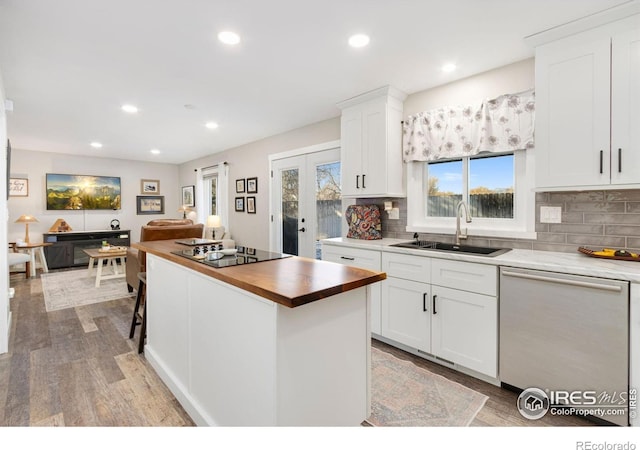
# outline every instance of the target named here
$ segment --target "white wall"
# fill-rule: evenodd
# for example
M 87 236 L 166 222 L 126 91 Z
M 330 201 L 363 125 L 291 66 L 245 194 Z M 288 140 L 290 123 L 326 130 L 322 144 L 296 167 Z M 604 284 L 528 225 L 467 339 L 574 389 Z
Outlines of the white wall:
M 9 242 L 24 237 L 25 226 L 14 222 L 22 214 L 34 215 L 40 222 L 29 224 L 29 234 L 31 242 L 42 242 L 42 233 L 46 233 L 58 218 L 64 219 L 74 231 L 109 230 L 111 219 L 118 219 L 122 230 L 131 229 L 131 242 L 139 241 L 140 227 L 153 219 L 182 217 L 178 210 L 181 196 L 178 179 L 178 166 L 173 164 L 153 163 L 105 158 L 90 157 L 24 150 L 13 148 L 11 160 L 11 176 L 29 178 L 29 197 L 11 197 L 8 202 L 9 210 L 8 232 Z M 121 177 L 122 195 L 121 209 L 112 211 L 97 210 L 91 211 L 46 211 L 45 177 L 46 173 L 113 176 Z M 160 195 L 165 196 L 165 215 L 136 215 L 136 196 L 141 195 L 140 186 L 141 179 L 149 179 L 160 180 Z
M 180 166 L 180 182 L 182 186 L 196 184 L 196 176 L 195 169 L 226 161 L 229 166 L 229 231 L 239 245 L 264 249 L 269 249 L 269 166 L 268 155 L 301 148 L 336 140 L 340 138 L 340 118 L 331 119 L 313 124 L 221 152 L 196 160 L 185 163 Z M 258 177 L 258 192 L 256 196 L 256 214 L 234 211 L 234 197 L 239 196 L 245 196 L 249 194 L 235 194 L 235 179 Z
M 488 98 L 494 98 L 503 94 L 515 93 L 534 88 L 535 83 L 534 58 L 524 60 L 444 85 L 412 94 L 408 96 L 404 103 L 404 117 L 428 110 L 448 106 L 472 104 Z
M 0 354 L 8 352 L 9 326 L 9 300 L 8 296 L 9 280 L 7 258 L 0 258 L 0 299 Z M 6 119 L 6 115 L 4 107 L 4 92 L 0 72 L 0 149 L 0 172 L 5 180 L 6 166 L 6 144 L 7 140 Z M 8 247 L 7 228 L 7 212 L 6 179 L 4 183 L 0 183 L 0 245 L 6 252 Z

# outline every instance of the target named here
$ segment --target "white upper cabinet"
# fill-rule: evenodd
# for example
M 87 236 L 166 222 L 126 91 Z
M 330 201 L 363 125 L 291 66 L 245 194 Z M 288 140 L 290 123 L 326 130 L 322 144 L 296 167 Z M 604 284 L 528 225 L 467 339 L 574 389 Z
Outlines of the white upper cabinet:
M 536 48 L 536 185 L 537 189 L 608 187 L 640 187 L 640 135 L 638 128 L 640 117 L 637 109 L 640 99 L 640 14 L 546 44 Z
M 384 196 L 401 197 L 405 195 L 401 140 L 401 124 L 403 112 L 403 102 L 407 94 L 388 86 L 339 103 L 338 107 L 342 110 L 341 127 L 342 197 L 375 197 Z

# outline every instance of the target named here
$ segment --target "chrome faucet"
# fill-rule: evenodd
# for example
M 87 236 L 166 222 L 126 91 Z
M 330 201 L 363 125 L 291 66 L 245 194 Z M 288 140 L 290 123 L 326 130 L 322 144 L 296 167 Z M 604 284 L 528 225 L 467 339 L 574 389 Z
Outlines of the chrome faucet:
M 460 246 L 460 239 L 467 239 L 467 230 L 465 227 L 464 232 L 461 229 L 460 223 L 461 209 L 464 208 L 466 216 L 465 219 L 468 224 L 472 221 L 466 202 L 462 200 L 457 204 L 456 211 L 456 227 L 455 244 Z

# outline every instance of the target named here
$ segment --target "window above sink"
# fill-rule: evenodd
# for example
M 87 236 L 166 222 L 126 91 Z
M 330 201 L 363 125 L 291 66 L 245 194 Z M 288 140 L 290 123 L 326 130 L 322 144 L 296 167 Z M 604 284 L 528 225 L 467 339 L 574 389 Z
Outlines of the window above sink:
M 440 234 L 454 234 L 456 229 L 455 220 L 455 206 L 459 200 L 463 199 L 472 206 L 471 214 L 473 222 L 465 224 L 469 237 L 477 236 L 532 239 L 536 237 L 535 228 L 535 194 L 533 190 L 533 154 L 535 150 L 518 151 L 486 157 L 460 158 L 429 163 L 425 162 L 407 162 L 407 231 Z M 479 212 L 478 207 L 473 207 L 475 199 L 470 202 L 470 193 L 482 191 L 480 173 L 495 171 L 495 178 L 513 177 L 513 197 L 508 209 L 499 213 L 491 212 Z M 438 178 L 438 196 L 434 190 L 434 177 Z M 443 209 L 441 204 L 451 202 L 454 207 Z M 505 190 L 510 187 L 505 185 Z

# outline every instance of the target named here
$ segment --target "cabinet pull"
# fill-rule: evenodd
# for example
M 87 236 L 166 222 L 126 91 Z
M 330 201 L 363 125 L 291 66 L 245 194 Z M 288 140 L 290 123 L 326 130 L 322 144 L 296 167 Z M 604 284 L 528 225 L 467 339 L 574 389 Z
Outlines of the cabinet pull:
M 622 169 L 622 150 L 620 147 L 618 150 L 618 172 L 621 173 Z
M 423 293 L 423 312 L 425 312 L 427 311 L 426 302 L 427 293 L 425 293 L 427 292 Z
M 362 174 L 362 187 L 363 189 L 367 188 L 365 186 L 365 174 Z
M 437 295 L 433 295 L 432 300 L 432 314 L 437 314 L 436 307 L 436 303 Z
M 603 150 L 600 151 L 599 162 L 599 170 L 600 174 L 603 174 Z
M 359 189 L 359 177 L 361 176 L 357 175 L 356 176 L 356 188 Z
M 353 257 L 349 257 L 341 256 L 340 258 L 344 260 L 354 261 L 356 259 Z

